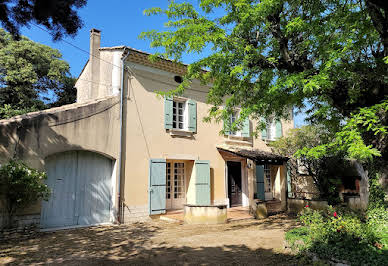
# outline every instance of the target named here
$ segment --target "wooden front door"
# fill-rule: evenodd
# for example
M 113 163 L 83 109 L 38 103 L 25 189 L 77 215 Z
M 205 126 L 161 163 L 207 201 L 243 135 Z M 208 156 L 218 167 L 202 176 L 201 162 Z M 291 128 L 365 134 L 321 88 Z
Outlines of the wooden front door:
M 241 162 L 237 162 L 229 161 L 228 163 L 227 161 L 228 171 L 228 197 L 230 202 L 230 206 L 238 206 L 242 205 L 242 187 L 241 166 Z

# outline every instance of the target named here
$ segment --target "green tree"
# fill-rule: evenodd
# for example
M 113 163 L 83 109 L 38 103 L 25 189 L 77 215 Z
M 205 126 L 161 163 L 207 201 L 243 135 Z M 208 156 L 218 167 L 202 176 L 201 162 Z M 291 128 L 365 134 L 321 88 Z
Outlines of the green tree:
M 273 151 L 281 155 L 286 156 L 290 159 L 287 164 L 288 170 L 290 174 L 292 185 L 302 182 L 303 184 L 305 177 L 301 172 L 311 177 L 315 186 L 319 192 L 319 197 L 328 200 L 329 204 L 337 204 L 339 200 L 338 186 L 341 182 L 341 172 L 337 169 L 347 169 L 349 162 L 344 159 L 344 155 L 338 151 L 318 157 L 318 158 L 307 156 L 299 151 L 306 149 L 309 150 L 322 145 L 329 143 L 333 137 L 333 133 L 329 131 L 323 126 L 312 126 L 310 125 L 299 128 L 291 129 L 286 136 L 278 139 L 270 144 Z M 294 195 L 298 197 L 302 195 Z
M 32 22 L 43 25 L 50 31 L 54 38 L 54 40 L 58 40 L 64 35 L 75 35 L 78 29 L 82 27 L 82 21 L 78 15 L 77 9 L 81 8 L 86 5 L 87 0 L 69 0 L 65 1 L 61 0 L 30 0 L 26 1 L 18 0 L 2 0 L 0 3 L 0 21 L 4 28 L 12 34 L 16 39 L 20 38 L 19 28 L 23 26 L 28 26 Z
M 12 226 L 12 218 L 16 211 L 20 210 L 34 203 L 39 199 L 48 200 L 50 194 L 50 190 L 43 182 L 47 177 L 45 173 L 31 168 L 21 162 L 15 161 L 11 161 L 0 168 L 0 198 L 7 213 L 8 217 L 8 227 Z
M 307 106 L 309 119 L 312 123 L 325 125 L 331 132 L 339 132 L 335 139 L 335 145 L 324 145 L 314 152 L 318 156 L 327 153 L 329 148 L 337 148 L 345 152 L 347 156 L 363 160 L 379 157 L 386 165 L 388 160 L 388 149 L 386 131 L 388 120 L 386 109 L 388 89 L 388 5 L 383 0 L 200 0 L 198 6 L 187 2 L 179 3 L 171 0 L 167 9 L 155 8 L 144 11 L 148 15 L 166 15 L 169 21 L 165 23 L 166 31 L 158 32 L 154 30 L 140 34 L 142 38 L 149 39 L 152 47 L 163 47 L 163 52 L 156 55 L 180 61 L 184 53 L 202 53 L 202 58 L 189 65 L 187 73 L 179 87 L 171 93 L 180 93 L 189 86 L 192 79 L 199 79 L 203 82 L 212 84 L 207 101 L 214 106 L 209 113 L 208 119 L 224 119 L 234 107 L 242 107 L 241 118 L 235 123 L 240 124 L 248 116 L 255 119 L 268 116 L 287 117 L 291 107 L 301 108 Z
M 69 77 L 69 64 L 63 60 L 60 52 L 47 46 L 32 41 L 23 36 L 19 41 L 14 41 L 11 35 L 2 29 L 0 29 L 0 109 L 1 118 L 6 118 L 13 114 L 20 114 L 26 112 L 44 109 L 48 107 L 47 103 L 51 99 L 44 99 L 43 95 L 47 95 L 54 98 L 58 94 L 60 99 L 61 95 L 68 92 L 75 93 L 71 90 L 74 86 L 74 79 Z M 61 102 L 69 103 L 62 99 Z
M 54 102 L 50 103 L 49 107 L 56 107 L 68 104 L 74 103 L 76 102 L 77 90 L 75 87 L 75 84 L 77 79 L 73 77 L 64 77 L 64 79 L 60 86 L 54 89 L 55 95 L 56 93 L 56 98 Z

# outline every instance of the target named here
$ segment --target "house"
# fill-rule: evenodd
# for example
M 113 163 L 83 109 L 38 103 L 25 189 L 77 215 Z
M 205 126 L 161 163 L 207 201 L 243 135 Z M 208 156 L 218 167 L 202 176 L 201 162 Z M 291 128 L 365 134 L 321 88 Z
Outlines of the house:
M 243 206 L 253 208 L 256 200 L 277 200 L 284 211 L 286 207 L 287 184 L 286 173 L 286 158 L 273 154 L 267 143 L 284 134 L 293 127 L 292 112 L 290 121 L 274 121 L 256 138 L 251 134 L 258 121 L 246 121 L 241 131 L 219 135 L 224 124 L 202 122 L 209 108 L 206 98 L 209 88 L 196 82 L 179 97 L 160 97 L 156 92 L 172 90 L 180 83 L 187 66 L 167 60 L 149 61 L 149 54 L 126 46 L 100 47 L 101 32 L 92 28 L 90 36 L 90 57 L 77 81 L 77 103 L 28 114 L 0 121 L 0 159 L 2 163 L 13 156 L 25 161 L 31 166 L 48 172 L 47 183 L 53 192 L 49 201 L 40 203 L 19 215 L 23 223 L 39 220 L 42 228 L 99 224 L 110 222 L 129 222 L 147 219 L 151 215 L 160 214 L 170 210 L 182 209 L 185 204 Z M 231 122 L 239 115 L 237 110 L 231 117 Z

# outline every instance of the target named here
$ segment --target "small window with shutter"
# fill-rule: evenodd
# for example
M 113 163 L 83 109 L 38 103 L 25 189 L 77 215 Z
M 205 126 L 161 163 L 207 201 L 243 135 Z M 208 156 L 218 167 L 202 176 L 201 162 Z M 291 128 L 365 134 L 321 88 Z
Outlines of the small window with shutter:
M 283 136 L 282 128 L 282 124 L 280 120 L 270 119 L 268 120 L 262 119 L 266 124 L 266 128 L 262 130 L 261 136 L 262 134 L 262 139 L 268 141 L 273 141 Z
M 181 98 L 165 97 L 165 129 L 181 131 L 186 131 L 195 133 L 197 128 L 197 116 L 196 103 L 194 100 Z
M 235 131 L 233 131 L 230 129 L 233 123 L 237 121 L 239 118 L 239 111 L 234 111 L 229 117 L 229 121 L 225 121 L 224 123 L 224 127 L 225 135 L 235 136 L 240 137 L 250 137 L 250 123 L 248 118 L 244 120 L 242 126 L 241 130 Z

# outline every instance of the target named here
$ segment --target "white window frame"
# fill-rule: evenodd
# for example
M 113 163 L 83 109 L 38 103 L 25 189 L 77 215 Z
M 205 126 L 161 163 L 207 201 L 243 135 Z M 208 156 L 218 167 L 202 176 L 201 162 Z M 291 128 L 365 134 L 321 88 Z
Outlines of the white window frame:
M 187 99 L 178 98 L 174 98 L 173 100 L 173 122 L 172 130 L 175 131 L 188 131 L 188 103 Z M 174 118 L 176 118 L 179 116 L 176 114 L 174 114 L 174 108 L 178 111 L 178 103 L 183 103 L 183 109 L 184 107 L 183 114 L 183 129 L 179 128 L 179 121 L 175 121 Z M 176 107 L 175 108 L 174 105 L 175 103 L 176 105 Z M 175 122 L 175 126 L 174 128 L 174 124 Z
M 240 114 L 239 110 L 235 110 L 237 111 L 233 111 L 232 115 L 231 113 L 229 118 L 230 124 L 231 125 L 232 125 L 234 121 L 238 120 L 240 115 Z M 230 131 L 230 136 L 239 137 L 243 136 L 242 135 L 242 133 L 241 129 L 237 131 Z
M 266 125 L 267 139 L 265 140 L 271 141 L 275 141 L 276 139 L 276 123 L 274 119 L 269 119 L 271 120 L 267 121 Z

